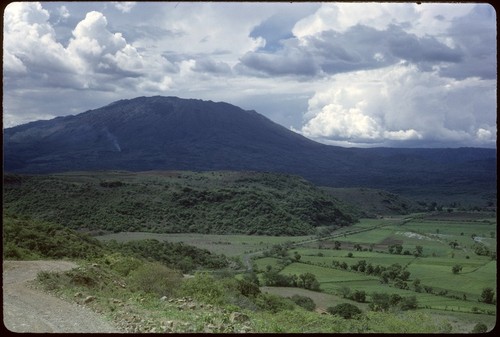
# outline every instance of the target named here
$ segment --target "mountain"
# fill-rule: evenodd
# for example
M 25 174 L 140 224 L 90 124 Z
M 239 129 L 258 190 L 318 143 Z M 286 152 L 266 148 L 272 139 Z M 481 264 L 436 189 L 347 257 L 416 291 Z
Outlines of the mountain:
M 380 188 L 399 193 L 409 193 L 417 189 L 432 193 L 437 190 L 449 195 L 451 190 L 462 193 L 496 193 L 496 151 L 492 149 L 469 148 L 447 149 L 416 149 L 384 148 L 364 149 L 329 146 L 312 141 L 273 122 L 254 111 L 247 111 L 228 103 L 155 96 L 121 100 L 100 108 L 72 116 L 60 117 L 50 120 L 33 122 L 4 130 L 4 170 L 9 172 L 28 173 L 47 173 L 88 170 L 124 170 L 135 171 L 158 170 L 248 170 L 281 172 L 299 175 L 319 185 L 335 187 L 361 187 Z

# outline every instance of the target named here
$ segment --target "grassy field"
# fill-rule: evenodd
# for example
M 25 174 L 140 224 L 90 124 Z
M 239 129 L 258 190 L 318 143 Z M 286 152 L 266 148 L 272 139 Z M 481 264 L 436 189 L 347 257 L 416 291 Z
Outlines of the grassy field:
M 268 265 L 281 269 L 280 273 L 297 275 L 308 272 L 315 275 L 320 284 L 321 293 L 309 293 L 322 306 L 350 301 L 339 296 L 341 287 L 366 291 L 370 302 L 370 295 L 375 292 L 417 297 L 419 310 L 436 313 L 436 317 L 451 317 L 456 323 L 455 330 L 460 331 L 460 325 L 471 327 L 475 321 L 482 321 L 491 326 L 496 316 L 496 306 L 478 301 L 484 288 L 489 287 L 496 289 L 496 261 L 489 256 L 478 256 L 473 249 L 479 242 L 492 251 L 496 250 L 496 223 L 491 214 L 481 215 L 472 213 L 468 219 L 466 212 L 454 217 L 444 213 L 443 217 L 420 214 L 411 216 L 376 219 L 364 219 L 352 226 L 341 228 L 321 240 L 313 236 L 291 237 L 276 237 L 235 235 L 119 233 L 100 236 L 100 240 L 114 239 L 118 241 L 153 238 L 175 242 L 182 242 L 234 257 L 252 256 L 258 271 L 264 271 Z M 363 259 L 369 264 L 387 267 L 397 263 L 410 272 L 407 289 L 400 289 L 391 284 L 382 284 L 379 277 L 359 272 L 334 268 L 333 261 L 344 262 L 349 266 L 356 264 Z M 258 255 L 276 244 L 294 243 L 288 252 L 289 256 L 300 255 L 300 261 L 283 265 L 282 261 L 275 257 L 264 257 Z M 293 293 L 302 294 L 308 290 L 294 288 L 265 288 L 269 292 L 288 296 Z M 388 246 L 399 243 L 409 254 L 389 254 Z M 432 288 L 430 294 L 425 291 L 416 292 L 412 282 L 418 279 L 421 285 Z M 422 247 L 422 254 L 417 257 L 413 255 L 417 245 Z M 463 268 L 456 274 L 452 272 L 453 265 L 459 265 Z M 339 250 L 334 249 L 334 241 L 342 242 Z M 318 300 L 318 294 L 326 296 L 324 301 Z M 450 247 L 450 242 L 457 242 L 456 248 Z M 367 304 L 356 303 L 363 309 Z M 354 249 L 358 243 L 363 249 Z
M 281 244 L 287 242 L 293 242 L 297 243 L 306 240 L 311 240 L 315 238 L 308 236 L 295 236 L 291 237 L 283 236 L 264 236 L 242 235 L 223 235 L 201 234 L 188 233 L 178 234 L 161 234 L 141 232 L 122 232 L 103 235 L 95 238 L 103 241 L 110 240 L 115 240 L 118 242 L 124 242 L 133 240 L 154 239 L 161 241 L 177 242 L 181 242 L 201 248 L 206 249 L 218 254 L 224 254 L 227 256 L 240 256 L 247 253 L 269 249 L 273 244 Z

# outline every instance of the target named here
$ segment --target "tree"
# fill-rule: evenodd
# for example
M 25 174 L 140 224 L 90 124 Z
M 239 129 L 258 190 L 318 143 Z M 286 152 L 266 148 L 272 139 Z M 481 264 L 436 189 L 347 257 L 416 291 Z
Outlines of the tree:
M 342 303 L 332 307 L 328 307 L 327 310 L 328 313 L 342 317 L 346 319 L 350 319 L 360 315 L 362 312 L 358 307 L 352 304 L 348 303 Z
M 401 302 L 402 298 L 400 295 L 396 294 L 391 294 L 390 297 L 390 305 L 395 306 L 396 306 Z
M 350 288 L 346 286 L 342 286 L 339 290 L 339 294 L 344 298 L 350 297 L 349 296 L 351 292 L 351 289 Z
M 452 247 L 452 249 L 457 249 L 455 248 L 459 245 L 457 241 L 456 240 L 449 243 L 450 247 Z
M 366 292 L 362 290 L 355 290 L 355 292 L 351 295 L 351 299 L 357 302 L 364 303 L 366 299 Z
M 253 283 L 258 286 L 260 286 L 260 282 L 258 277 L 256 273 L 254 272 L 248 272 L 243 275 L 243 279 L 249 282 Z
M 366 260 L 362 260 L 358 261 L 358 270 L 359 272 L 363 272 L 364 273 L 366 269 Z
M 307 272 L 308 273 L 300 274 L 299 277 L 299 286 L 306 289 L 314 290 L 318 290 L 319 288 L 319 283 L 317 280 L 315 275 L 311 273 Z
M 387 311 L 390 307 L 390 296 L 386 293 L 376 293 L 376 292 L 371 295 L 371 301 L 370 306 L 371 310 L 376 311 Z
M 458 274 L 461 270 L 462 272 L 462 266 L 457 264 L 453 266 L 452 269 L 453 274 Z
M 483 323 L 477 323 L 474 327 L 471 333 L 486 333 L 488 330 L 487 326 Z
M 340 250 L 341 248 L 341 242 L 337 241 L 334 241 L 334 249 L 336 250 Z
M 400 304 L 401 310 L 408 310 L 417 309 L 418 305 L 417 299 L 416 296 L 411 296 L 403 298 Z
M 481 294 L 480 301 L 488 304 L 494 304 L 494 291 L 492 288 L 488 287 L 483 289 Z
M 243 295 L 247 297 L 255 297 L 261 293 L 259 286 L 255 283 L 251 281 L 246 279 L 241 279 L 243 280 L 237 280 L 237 288 L 239 292 Z
M 294 252 L 294 258 L 296 262 L 297 260 L 297 262 L 301 259 L 301 255 L 297 252 Z
M 305 296 L 302 296 L 295 294 L 290 299 L 298 305 L 304 308 L 309 311 L 313 311 L 316 309 L 316 305 L 314 301 L 310 298 Z
M 415 291 L 420 293 L 422 290 L 421 282 L 420 279 L 416 278 L 413 282 L 413 286 Z
M 414 256 L 416 256 L 417 257 L 422 256 L 423 252 L 423 247 L 418 245 L 415 247 Z
M 407 281 L 409 278 L 411 273 L 409 271 L 405 270 L 401 272 L 399 276 L 403 281 Z

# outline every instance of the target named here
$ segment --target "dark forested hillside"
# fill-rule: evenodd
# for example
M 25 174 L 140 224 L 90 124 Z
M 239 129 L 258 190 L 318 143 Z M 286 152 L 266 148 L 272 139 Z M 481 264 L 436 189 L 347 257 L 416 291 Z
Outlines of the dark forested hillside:
M 496 151 L 492 149 L 463 148 L 455 149 L 405 149 L 383 148 L 367 149 L 334 147 L 314 142 L 275 123 L 254 111 L 246 111 L 227 103 L 156 96 L 118 101 L 98 109 L 88 111 L 74 116 L 61 117 L 47 121 L 38 121 L 4 130 L 4 169 L 9 172 L 28 173 L 48 173 L 87 170 L 123 170 L 134 171 L 157 170 L 247 170 L 280 172 L 300 175 L 318 185 L 334 187 L 362 187 L 377 188 L 408 195 L 416 193 L 451 195 L 464 193 L 481 197 L 485 194 L 496 194 Z
M 332 196 L 299 177 L 280 174 L 245 172 L 207 172 L 203 173 L 181 172 L 157 172 L 141 173 L 119 172 L 101 172 L 32 176 L 7 174 L 4 178 L 4 209 L 16 214 L 28 215 L 36 219 L 51 221 L 76 229 L 96 231 L 148 231 L 160 233 L 190 232 L 227 234 L 234 233 L 266 235 L 304 235 L 314 233 L 317 226 L 345 226 L 355 222 L 354 212 Z

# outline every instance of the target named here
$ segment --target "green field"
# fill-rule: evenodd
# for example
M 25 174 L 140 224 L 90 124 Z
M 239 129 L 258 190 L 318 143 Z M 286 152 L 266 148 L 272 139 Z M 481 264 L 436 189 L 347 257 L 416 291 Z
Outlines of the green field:
M 461 323 L 458 315 L 469 315 L 463 324 L 470 326 L 475 318 L 486 317 L 483 321 L 490 321 L 487 317 L 496 317 L 496 305 L 479 302 L 483 288 L 490 287 L 496 290 L 496 261 L 489 257 L 475 254 L 474 247 L 479 243 L 495 252 L 496 242 L 496 222 L 489 216 L 486 220 L 474 213 L 469 219 L 463 214 L 455 219 L 449 216 L 444 219 L 434 220 L 420 214 L 414 216 L 373 219 L 362 219 L 355 225 L 338 229 L 326 237 L 305 236 L 299 237 L 280 237 L 236 235 L 118 233 L 99 236 L 99 240 L 112 240 L 123 241 L 150 238 L 175 242 L 182 242 L 229 256 L 252 259 L 257 271 L 262 273 L 269 266 L 280 271 L 282 275 L 313 273 L 320 284 L 320 291 L 328 297 L 328 304 L 350 301 L 339 296 L 339 290 L 344 287 L 366 292 L 370 302 L 370 295 L 375 292 L 417 297 L 419 311 L 433 310 L 443 317 L 453 317 L 458 327 Z M 363 259 L 370 265 L 387 267 L 398 263 L 411 274 L 407 281 L 408 289 L 400 289 L 391 284 L 383 284 L 378 276 L 352 271 L 350 267 L 345 270 L 333 267 L 333 261 L 344 262 L 349 266 L 356 264 Z M 299 261 L 290 260 L 286 263 L 276 256 L 263 257 L 262 253 L 278 244 L 293 244 L 288 251 L 288 257 L 300 255 Z M 294 288 L 279 288 L 272 290 L 266 286 L 268 292 L 287 294 L 293 293 L 302 294 L 309 290 Z M 389 254 L 388 246 L 399 243 L 403 248 L 401 254 Z M 417 278 L 422 286 L 432 290 L 428 292 L 421 289 L 417 292 L 412 284 Z M 416 246 L 422 246 L 422 255 L 414 256 Z M 456 275 L 451 269 L 457 264 L 462 268 Z M 335 240 L 342 244 L 339 250 L 334 249 Z M 366 308 L 368 303 L 357 303 L 362 308 Z M 450 242 L 457 242 L 456 248 L 450 247 Z M 361 249 L 355 249 L 355 245 L 360 245 Z M 402 253 L 408 251 L 407 256 Z
M 224 254 L 227 256 L 240 256 L 244 254 L 268 249 L 275 244 L 281 244 L 287 242 L 299 242 L 314 239 L 310 236 L 295 236 L 291 237 L 283 236 L 275 236 L 233 235 L 197 234 L 193 233 L 173 234 L 163 234 L 140 232 L 123 232 L 121 233 L 115 233 L 99 236 L 96 238 L 103 241 L 110 240 L 115 240 L 118 242 L 124 242 L 134 240 L 155 239 L 160 241 L 181 242 L 201 248 L 206 249 L 218 254 Z

